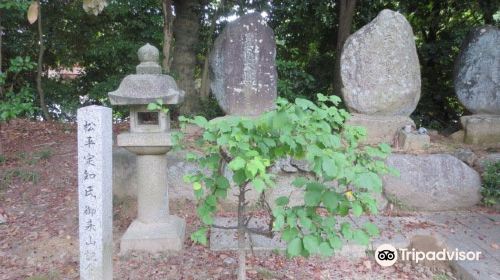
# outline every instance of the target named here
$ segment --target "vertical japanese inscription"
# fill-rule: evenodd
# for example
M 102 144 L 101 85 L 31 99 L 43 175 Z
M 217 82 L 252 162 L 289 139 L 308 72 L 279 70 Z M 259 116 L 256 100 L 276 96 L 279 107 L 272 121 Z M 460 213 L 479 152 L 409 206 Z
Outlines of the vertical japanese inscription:
M 112 128 L 111 109 L 99 106 L 88 106 L 78 110 L 77 120 L 78 124 L 78 170 L 79 220 L 80 262 L 80 279 L 112 279 L 112 159 Z

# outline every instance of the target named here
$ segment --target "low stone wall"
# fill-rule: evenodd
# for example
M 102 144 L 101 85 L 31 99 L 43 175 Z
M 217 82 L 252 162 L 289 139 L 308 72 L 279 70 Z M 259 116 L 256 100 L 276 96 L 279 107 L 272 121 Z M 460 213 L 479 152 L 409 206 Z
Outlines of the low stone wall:
M 388 159 L 388 164 L 400 170 L 401 177 L 384 176 L 384 193 L 377 197 L 378 209 L 383 209 L 387 204 L 386 195 L 395 206 L 410 210 L 442 211 L 469 207 L 479 203 L 481 182 L 479 173 L 455 157 L 447 154 L 423 154 L 419 155 L 399 154 L 393 154 Z M 185 151 L 167 153 L 167 172 L 170 202 L 190 200 L 195 201 L 191 184 L 184 182 L 183 176 L 199 169 L 197 164 L 185 161 Z M 135 155 L 122 148 L 113 148 L 113 194 L 121 198 L 128 196 L 137 197 L 137 182 L 135 176 Z M 289 167 L 297 167 L 292 159 L 291 165 L 286 168 L 287 164 L 279 164 L 276 173 L 276 187 L 266 192 L 266 200 L 271 203 L 279 196 L 290 196 L 291 204 L 303 204 L 303 191 L 292 186 L 292 182 L 296 176 L 307 176 L 308 172 L 300 171 L 305 168 L 296 168 L 291 172 Z M 232 208 L 238 203 L 235 196 L 237 189 L 231 188 L 233 192 L 228 197 L 227 201 L 223 204 L 225 208 Z M 254 205 L 258 200 L 260 196 L 253 190 L 247 193 L 248 200 Z M 486 160 L 475 160 L 477 164 Z

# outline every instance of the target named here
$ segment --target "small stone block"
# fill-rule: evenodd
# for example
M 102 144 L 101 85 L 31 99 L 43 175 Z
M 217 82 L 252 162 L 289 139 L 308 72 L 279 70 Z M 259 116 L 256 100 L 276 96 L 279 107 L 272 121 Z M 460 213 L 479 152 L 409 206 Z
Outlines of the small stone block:
M 403 130 L 400 130 L 398 134 L 398 146 L 404 150 L 407 151 L 423 150 L 424 149 L 430 145 L 430 136 L 426 134 L 419 134 L 415 132 L 407 132 Z
M 415 125 L 412 119 L 408 117 L 404 116 L 376 116 L 360 114 L 352 114 L 351 118 L 347 120 L 346 124 L 353 126 L 363 126 L 366 130 L 367 134 L 366 138 L 361 142 L 364 144 L 376 144 L 383 143 L 392 144 L 396 135 L 401 128 L 409 125 L 414 127 Z
M 500 144 L 500 115 L 471 115 L 461 117 L 461 123 L 465 131 L 464 142 L 468 144 Z
M 182 219 L 176 216 L 169 216 L 168 220 L 163 223 L 144 223 L 138 220 L 134 220 L 121 239 L 120 249 L 120 253 L 124 253 L 132 250 L 152 252 L 178 251 L 182 250 L 184 241 L 186 224 L 184 219 Z

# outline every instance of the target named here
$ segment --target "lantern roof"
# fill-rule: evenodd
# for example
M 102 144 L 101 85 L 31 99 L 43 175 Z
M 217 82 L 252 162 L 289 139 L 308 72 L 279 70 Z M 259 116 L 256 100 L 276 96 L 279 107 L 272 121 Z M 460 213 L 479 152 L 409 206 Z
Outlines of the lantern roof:
M 140 63 L 136 68 L 136 74 L 129 75 L 124 78 L 120 84 L 117 90 L 108 93 L 109 98 L 112 105 L 143 105 L 162 100 L 164 104 L 178 104 L 183 102 L 184 98 L 184 92 L 178 88 L 174 79 L 170 75 L 161 74 L 162 70 L 159 64 L 159 52 L 157 48 L 148 43 L 139 49 L 138 54 Z

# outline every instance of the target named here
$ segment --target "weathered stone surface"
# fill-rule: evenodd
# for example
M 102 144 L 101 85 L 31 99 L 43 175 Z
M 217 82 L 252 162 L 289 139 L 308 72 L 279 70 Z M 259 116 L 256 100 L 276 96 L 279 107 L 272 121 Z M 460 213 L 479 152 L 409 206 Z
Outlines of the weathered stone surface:
M 352 114 L 351 118 L 346 122 L 348 125 L 357 126 L 361 126 L 365 128 L 367 133 L 367 137 L 361 142 L 364 144 L 372 144 L 385 143 L 392 144 L 394 141 L 397 134 L 400 129 L 408 125 L 415 127 L 413 120 L 406 116 L 372 116 L 360 114 Z
M 500 115 L 471 115 L 469 116 L 464 116 L 460 118 L 461 123 L 465 133 L 464 136 L 464 142 L 468 144 L 493 145 L 500 145 Z
M 473 166 L 476 160 L 477 160 L 477 156 L 475 154 L 471 149 L 465 148 L 460 148 L 455 151 L 454 151 L 452 155 L 464 162 L 470 166 Z
M 136 170 L 137 166 L 136 159 L 136 155 L 130 152 L 123 148 L 115 147 L 113 150 L 113 194 L 120 198 L 128 196 L 137 197 L 137 181 Z
M 131 250 L 153 252 L 178 251 L 182 250 L 183 246 L 186 225 L 185 220 L 176 216 L 170 215 L 165 220 L 160 223 L 144 223 L 136 219 L 132 223 L 127 229 L 120 242 L 120 252 L 124 253 Z
M 474 170 L 461 161 L 451 155 L 443 154 L 419 155 L 393 154 L 387 160 L 388 165 L 393 167 L 400 171 L 400 177 L 396 177 L 389 175 L 384 176 L 383 180 L 384 184 L 384 191 L 387 196 L 396 199 L 407 208 L 418 210 L 431 211 L 451 210 L 461 208 L 471 207 L 480 201 L 480 192 L 481 182 L 479 174 Z
M 137 74 L 128 75 L 121 82 L 118 89 L 107 94 L 112 105 L 146 105 L 157 101 L 162 100 L 164 104 L 178 104 L 183 102 L 185 93 L 177 87 L 175 80 L 170 76 L 161 74 L 161 67 L 159 64 L 159 50 L 153 46 L 147 44 L 140 48 L 138 52 L 140 63 L 136 68 Z
M 453 140 L 453 141 L 459 143 L 463 143 L 464 141 L 464 137 L 465 133 L 464 130 L 460 130 L 455 132 L 448 136 Z
M 211 76 L 211 88 L 222 109 L 229 115 L 245 115 L 249 116 L 258 115 L 274 108 L 277 94 L 277 72 L 275 62 L 276 48 L 273 30 L 268 26 L 259 13 L 252 13 L 243 16 L 236 20 L 229 23 L 215 41 L 213 51 L 210 56 Z
M 426 134 L 420 134 L 415 131 L 409 132 L 408 132 L 404 130 L 399 130 L 398 135 L 398 147 L 406 151 L 416 151 L 423 150 L 429 147 L 430 143 L 430 136 Z
M 500 115 L 500 29 L 493 26 L 482 26 L 474 29 L 469 33 L 464 42 L 460 53 L 455 62 L 454 84 L 456 93 L 461 103 L 470 111 L 476 114 L 489 114 Z
M 372 115 L 394 115 L 409 116 L 414 110 L 419 100 L 421 84 L 419 63 L 412 28 L 405 18 L 400 13 L 389 10 L 382 10 L 374 20 L 360 29 L 349 37 L 344 46 L 341 57 L 341 75 L 343 87 L 342 93 L 347 106 L 351 112 Z
M 81 108 L 77 111 L 78 134 L 78 176 L 79 218 L 80 280 L 98 279 L 111 280 L 113 275 L 112 257 L 113 253 L 112 222 L 113 213 L 112 208 L 112 112 L 110 108 L 95 105 Z

